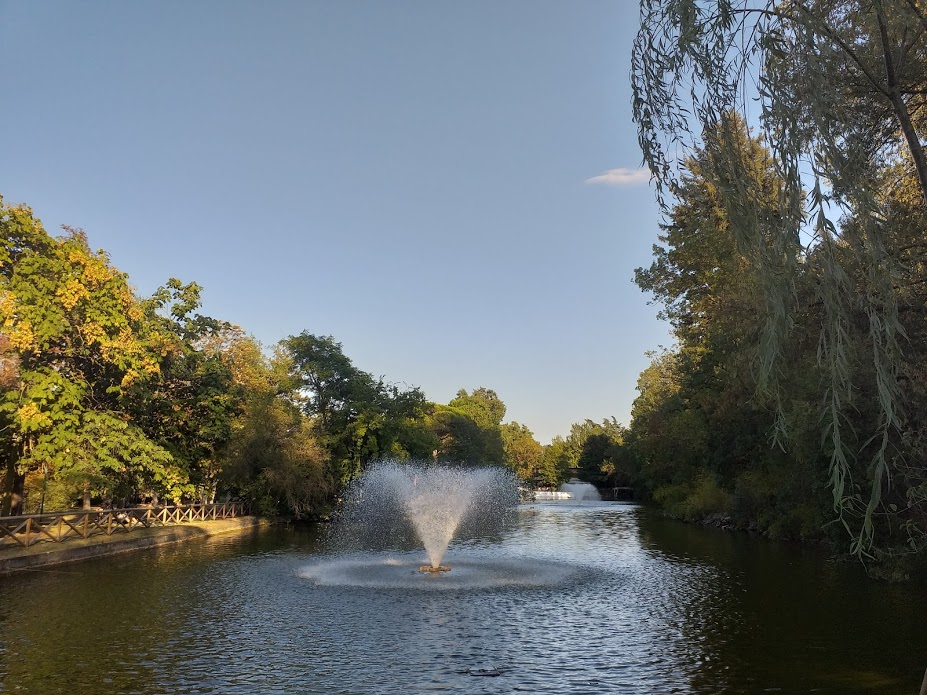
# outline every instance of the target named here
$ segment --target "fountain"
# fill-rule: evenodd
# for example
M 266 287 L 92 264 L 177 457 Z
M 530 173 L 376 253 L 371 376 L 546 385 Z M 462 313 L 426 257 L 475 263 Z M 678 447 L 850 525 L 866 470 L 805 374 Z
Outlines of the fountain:
M 516 479 L 510 472 L 499 468 L 470 468 L 388 462 L 375 463 L 347 492 L 345 506 L 337 528 L 342 546 L 354 544 L 365 547 L 407 545 L 412 535 L 424 548 L 430 562 L 419 569 L 435 574 L 450 571 L 441 563 L 451 541 L 463 525 L 470 534 L 477 525 L 481 534 L 503 523 L 506 512 L 517 504 Z M 479 515 L 471 514 L 478 509 Z
M 575 477 L 571 477 L 569 481 L 560 486 L 560 492 L 570 495 L 569 499 L 576 501 L 582 501 L 586 500 L 593 501 L 601 501 L 601 496 L 596 487 Z
M 575 502 L 586 501 L 601 501 L 601 496 L 596 487 L 589 483 L 581 480 L 578 476 L 580 468 L 570 468 L 571 476 L 568 481 L 560 486 L 558 490 L 554 491 L 549 490 L 537 491 L 534 496 L 535 500 L 541 501 L 570 500 Z
M 513 520 L 518 502 L 517 479 L 511 472 L 500 468 L 472 468 L 385 461 L 374 464 L 347 491 L 343 508 L 331 529 L 327 544 L 329 553 L 301 569 L 299 575 L 319 585 L 430 590 L 481 589 L 508 586 L 546 586 L 563 582 L 575 577 L 580 568 L 554 561 L 486 553 L 485 539 L 502 537 Z M 464 546 L 455 548 L 453 562 L 442 565 L 452 541 Z M 427 564 L 421 564 L 422 547 L 427 557 Z M 480 549 L 466 545 L 473 541 Z

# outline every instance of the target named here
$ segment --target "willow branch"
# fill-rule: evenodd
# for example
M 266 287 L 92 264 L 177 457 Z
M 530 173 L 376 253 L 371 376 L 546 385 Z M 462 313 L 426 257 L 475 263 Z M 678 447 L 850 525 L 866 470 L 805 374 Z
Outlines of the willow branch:
M 802 1 L 796 1 L 795 6 L 802 12 L 811 23 L 817 25 L 827 37 L 834 41 L 867 78 L 873 87 L 885 96 L 890 98 L 890 94 L 877 77 L 864 63 L 850 46 L 838 35 L 836 31 L 825 22 L 817 18 L 812 11 L 807 8 Z

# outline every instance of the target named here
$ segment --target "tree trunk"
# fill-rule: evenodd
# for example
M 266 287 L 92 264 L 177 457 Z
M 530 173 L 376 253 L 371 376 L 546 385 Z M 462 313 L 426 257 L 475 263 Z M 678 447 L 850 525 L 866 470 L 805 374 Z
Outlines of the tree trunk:
M 883 12 L 879 9 L 876 10 L 886 75 L 888 96 L 912 158 L 925 203 L 927 203 L 927 159 L 906 104 L 902 95 L 891 49 L 887 26 Z
M 44 507 L 47 494 L 48 471 L 48 467 L 47 463 L 43 463 L 43 478 L 41 498 L 39 512 L 40 514 L 44 514 Z
M 21 515 L 23 510 L 23 495 L 24 491 L 25 475 L 18 473 L 15 460 L 11 458 L 7 461 L 6 469 L 4 477 L 0 502 L 0 516 Z
M 91 510 L 91 499 L 90 484 L 88 480 L 85 479 L 83 489 L 83 501 L 82 510 Z
M 8 461 L 3 479 L 3 484 L 0 490 L 0 516 L 9 516 L 11 512 L 12 502 L 12 477 L 15 473 L 15 466 L 12 461 Z

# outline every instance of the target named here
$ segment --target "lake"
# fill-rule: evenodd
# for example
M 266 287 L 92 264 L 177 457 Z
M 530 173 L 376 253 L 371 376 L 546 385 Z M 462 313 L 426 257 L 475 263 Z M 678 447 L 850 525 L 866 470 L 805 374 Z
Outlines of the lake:
M 670 521 L 634 504 L 549 502 L 520 506 L 513 521 L 500 533 L 453 543 L 443 561 L 453 568 L 446 576 L 426 576 L 407 569 L 425 561 L 424 552 L 402 550 L 336 557 L 325 550 L 325 526 L 284 526 L 0 578 L 0 693 L 264 693 L 647 693 L 917 693 L 927 662 L 927 587 L 885 585 L 868 580 L 857 565 L 834 563 L 823 551 Z

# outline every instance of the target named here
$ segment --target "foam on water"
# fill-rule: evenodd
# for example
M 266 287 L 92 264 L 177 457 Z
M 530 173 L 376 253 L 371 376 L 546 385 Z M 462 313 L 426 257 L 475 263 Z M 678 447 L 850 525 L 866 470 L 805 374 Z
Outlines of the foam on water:
M 590 570 L 576 565 L 531 558 L 502 558 L 490 556 L 468 555 L 455 559 L 451 572 L 435 575 L 418 571 L 419 562 L 413 553 L 366 553 L 340 556 L 320 559 L 300 569 L 297 574 L 321 586 L 348 586 L 369 588 L 415 590 L 423 591 L 480 589 L 510 587 L 546 587 L 569 583 Z

